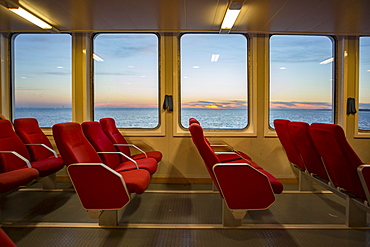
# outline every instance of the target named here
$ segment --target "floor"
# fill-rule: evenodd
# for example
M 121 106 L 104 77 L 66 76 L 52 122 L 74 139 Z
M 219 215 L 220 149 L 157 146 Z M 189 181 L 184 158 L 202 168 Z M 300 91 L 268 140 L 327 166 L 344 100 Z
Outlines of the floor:
M 58 190 L 43 191 L 36 185 L 13 193 L 1 199 L 1 216 L 2 228 L 19 247 L 26 246 L 148 246 L 210 246 L 214 247 L 221 246 L 343 246 L 370 246 L 370 227 L 360 228 L 349 228 L 344 225 L 344 200 L 337 196 L 316 186 L 314 192 L 299 192 L 296 185 L 285 185 L 284 193 L 276 196 L 276 201 L 268 210 L 250 211 L 244 219 L 241 227 L 233 228 L 226 228 L 222 226 L 221 214 L 222 210 L 222 201 L 218 193 L 212 191 L 212 186 L 208 184 L 190 184 L 184 185 L 152 184 L 144 194 L 134 196 L 132 200 L 127 207 L 117 227 L 99 227 L 97 221 L 90 218 L 82 207 L 71 185 L 67 183 L 58 184 Z

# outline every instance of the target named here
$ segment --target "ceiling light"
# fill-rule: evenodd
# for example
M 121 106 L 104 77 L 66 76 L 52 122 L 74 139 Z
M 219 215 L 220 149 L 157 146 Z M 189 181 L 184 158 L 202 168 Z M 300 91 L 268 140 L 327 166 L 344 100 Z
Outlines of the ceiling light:
M 217 62 L 220 56 L 220 54 L 212 54 L 211 58 L 211 62 Z
M 319 63 L 322 64 L 326 64 L 330 63 L 334 61 L 334 60 L 333 56 L 332 58 L 327 59 Z
M 9 7 L 9 10 L 17 14 L 27 20 L 38 26 L 43 29 L 52 29 L 53 27 L 47 23 L 30 13 L 24 9 L 20 7 Z
M 103 62 L 104 60 L 96 54 L 94 52 L 93 55 L 93 59 L 99 62 Z
M 244 1 L 235 1 L 231 2 L 227 10 L 222 23 L 221 26 L 220 33 L 229 33 L 233 26 L 239 14 Z

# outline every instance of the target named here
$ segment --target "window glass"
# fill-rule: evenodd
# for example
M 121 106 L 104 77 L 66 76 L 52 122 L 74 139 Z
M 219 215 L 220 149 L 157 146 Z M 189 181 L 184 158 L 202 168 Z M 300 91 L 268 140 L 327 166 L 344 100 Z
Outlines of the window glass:
M 243 129 L 248 125 L 247 72 L 247 40 L 244 35 L 234 34 L 186 34 L 181 37 L 180 43 L 181 75 L 181 112 L 180 121 L 182 126 L 187 128 L 189 118 L 195 118 L 199 120 L 203 128 L 216 129 Z
M 54 123 L 67 122 L 72 120 L 71 99 L 71 82 L 72 78 L 71 73 L 71 52 L 71 36 L 67 34 L 18 34 L 14 40 L 14 103 L 14 118 L 36 118 L 39 122 L 40 127 L 51 127 Z
M 333 68 L 334 59 L 333 52 L 333 43 L 331 38 L 324 36 L 283 35 L 275 35 L 270 38 L 270 104 L 269 125 L 273 126 L 273 119 L 287 119 L 293 121 L 301 121 L 309 123 L 317 122 L 326 123 L 334 123 L 333 104 L 333 79 L 334 75 Z
M 96 121 L 105 117 L 111 117 L 115 119 L 116 123 L 119 128 L 156 128 L 159 124 L 159 106 L 158 102 L 159 92 L 159 44 L 157 35 L 144 33 L 142 34 L 100 34 L 95 37 L 94 42 L 94 118 Z
M 359 56 L 360 60 L 359 65 L 359 101 L 358 122 L 358 130 L 370 130 L 370 37 L 360 37 L 360 47 Z

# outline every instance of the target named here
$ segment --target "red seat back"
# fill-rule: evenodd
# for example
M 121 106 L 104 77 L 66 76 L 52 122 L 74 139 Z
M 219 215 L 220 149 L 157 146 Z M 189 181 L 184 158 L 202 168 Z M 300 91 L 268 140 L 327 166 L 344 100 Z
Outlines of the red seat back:
M 85 122 L 81 124 L 83 132 L 88 140 L 90 142 L 97 152 L 117 152 L 117 151 L 110 140 L 108 138 L 103 131 L 99 122 Z M 101 158 L 104 164 L 105 164 L 111 168 L 114 169 L 120 164 L 120 156 L 118 153 L 116 154 L 101 154 L 99 155 Z
M 79 123 L 70 122 L 72 123 L 62 123 L 56 124 L 52 127 L 54 139 L 59 151 L 63 158 L 67 166 L 74 163 L 103 163 L 93 147 L 86 138 Z
M 13 130 L 11 122 L 8 120 L 0 120 L 0 151 L 14 151 L 16 152 L 28 160 L 30 160 L 30 156 L 25 145 Z M 0 156 L 0 172 L 6 172 L 23 168 L 27 168 L 26 163 L 18 157 L 12 154 L 6 154 L 2 153 Z
M 304 122 L 290 122 L 288 125 L 289 132 L 293 142 L 295 146 L 299 152 L 306 168 L 310 173 L 316 174 L 322 178 L 329 180 L 329 178 L 322 162 L 320 154 L 317 150 L 315 145 L 312 140 L 309 130 L 309 124 Z
M 39 126 L 37 119 L 33 118 L 22 118 L 14 120 L 14 128 L 17 134 L 25 144 L 44 144 L 52 149 L 52 145 L 46 135 L 44 134 Z M 28 145 L 27 148 L 30 154 L 32 161 L 45 159 L 53 155 L 50 151 L 43 147 L 38 145 Z
M 112 143 L 117 144 L 127 144 L 127 142 L 120 132 L 116 126 L 115 121 L 113 118 L 101 118 L 100 121 L 101 127 L 106 136 L 107 136 Z M 128 156 L 131 156 L 130 148 L 127 146 L 118 146 L 117 149 L 118 150 Z
M 200 123 L 197 119 L 193 118 L 189 118 L 189 126 L 194 123 L 196 123 L 200 125 Z
M 282 145 L 286 152 L 289 161 L 293 164 L 304 170 L 305 168 L 303 161 L 301 157 L 290 136 L 288 128 L 289 120 L 281 119 L 275 119 L 274 122 L 274 126 L 279 139 Z
M 219 190 L 218 185 L 218 184 L 212 170 L 214 165 L 220 162 L 213 150 L 205 138 L 202 127 L 198 124 L 194 123 L 189 126 L 189 130 L 191 134 L 193 142 L 201 156 L 212 179 L 214 183 Z
M 334 185 L 342 188 L 366 200 L 366 197 L 357 172 L 357 168 L 363 163 L 351 147 L 347 141 L 343 130 L 339 125 L 319 123 L 313 123 L 310 127 L 310 132 L 314 143 L 323 160 L 325 166 L 329 176 Z
M 130 197 L 123 179 L 121 175 L 102 164 L 81 164 L 77 165 L 72 165 L 68 166 L 68 172 L 78 195 L 84 208 L 87 209 L 119 209 L 125 206 L 130 201 Z
M 16 245 L 8 236 L 1 228 L 0 231 L 0 246 L 5 247 L 16 247 Z

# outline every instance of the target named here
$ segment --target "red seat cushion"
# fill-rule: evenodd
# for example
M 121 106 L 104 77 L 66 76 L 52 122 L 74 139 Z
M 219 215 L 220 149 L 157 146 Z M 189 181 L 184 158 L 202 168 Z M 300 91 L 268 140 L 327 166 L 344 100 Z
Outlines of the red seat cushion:
M 0 173 L 0 193 L 4 193 L 16 189 L 20 186 L 25 185 L 31 182 L 39 177 L 39 173 L 36 169 L 32 168 L 24 168 L 20 169 L 3 173 Z
M 135 170 L 134 170 L 119 172 L 122 176 L 126 184 L 127 188 L 130 193 L 142 194 L 147 188 L 150 182 L 150 175 L 148 171 L 143 169 L 137 169 Z
M 162 160 L 162 153 L 159 151 L 148 151 L 150 152 L 146 152 L 146 154 L 148 157 L 149 158 L 153 158 L 155 159 L 157 163 Z M 132 155 L 131 158 L 135 160 L 147 158 L 146 157 L 144 153 L 137 153 L 139 154 Z
M 152 158 L 147 158 L 143 159 L 136 160 L 136 162 L 140 169 L 144 169 L 148 171 L 149 171 L 150 174 L 154 174 L 156 171 L 158 166 L 156 160 Z M 115 169 L 117 172 L 130 170 L 135 169 L 137 169 L 136 165 L 134 162 L 130 161 L 126 161 L 119 164 Z
M 60 170 L 64 167 L 64 163 L 62 159 L 60 158 L 56 158 L 53 156 L 51 156 L 51 157 L 40 160 L 35 161 L 31 162 L 32 167 L 37 169 L 39 172 L 41 177 L 49 176 L 50 175 Z
M 239 151 L 233 151 L 236 153 L 224 154 L 216 154 L 221 163 L 227 162 L 235 160 L 244 159 L 248 161 L 248 160 L 252 160 L 251 157 L 244 153 Z

